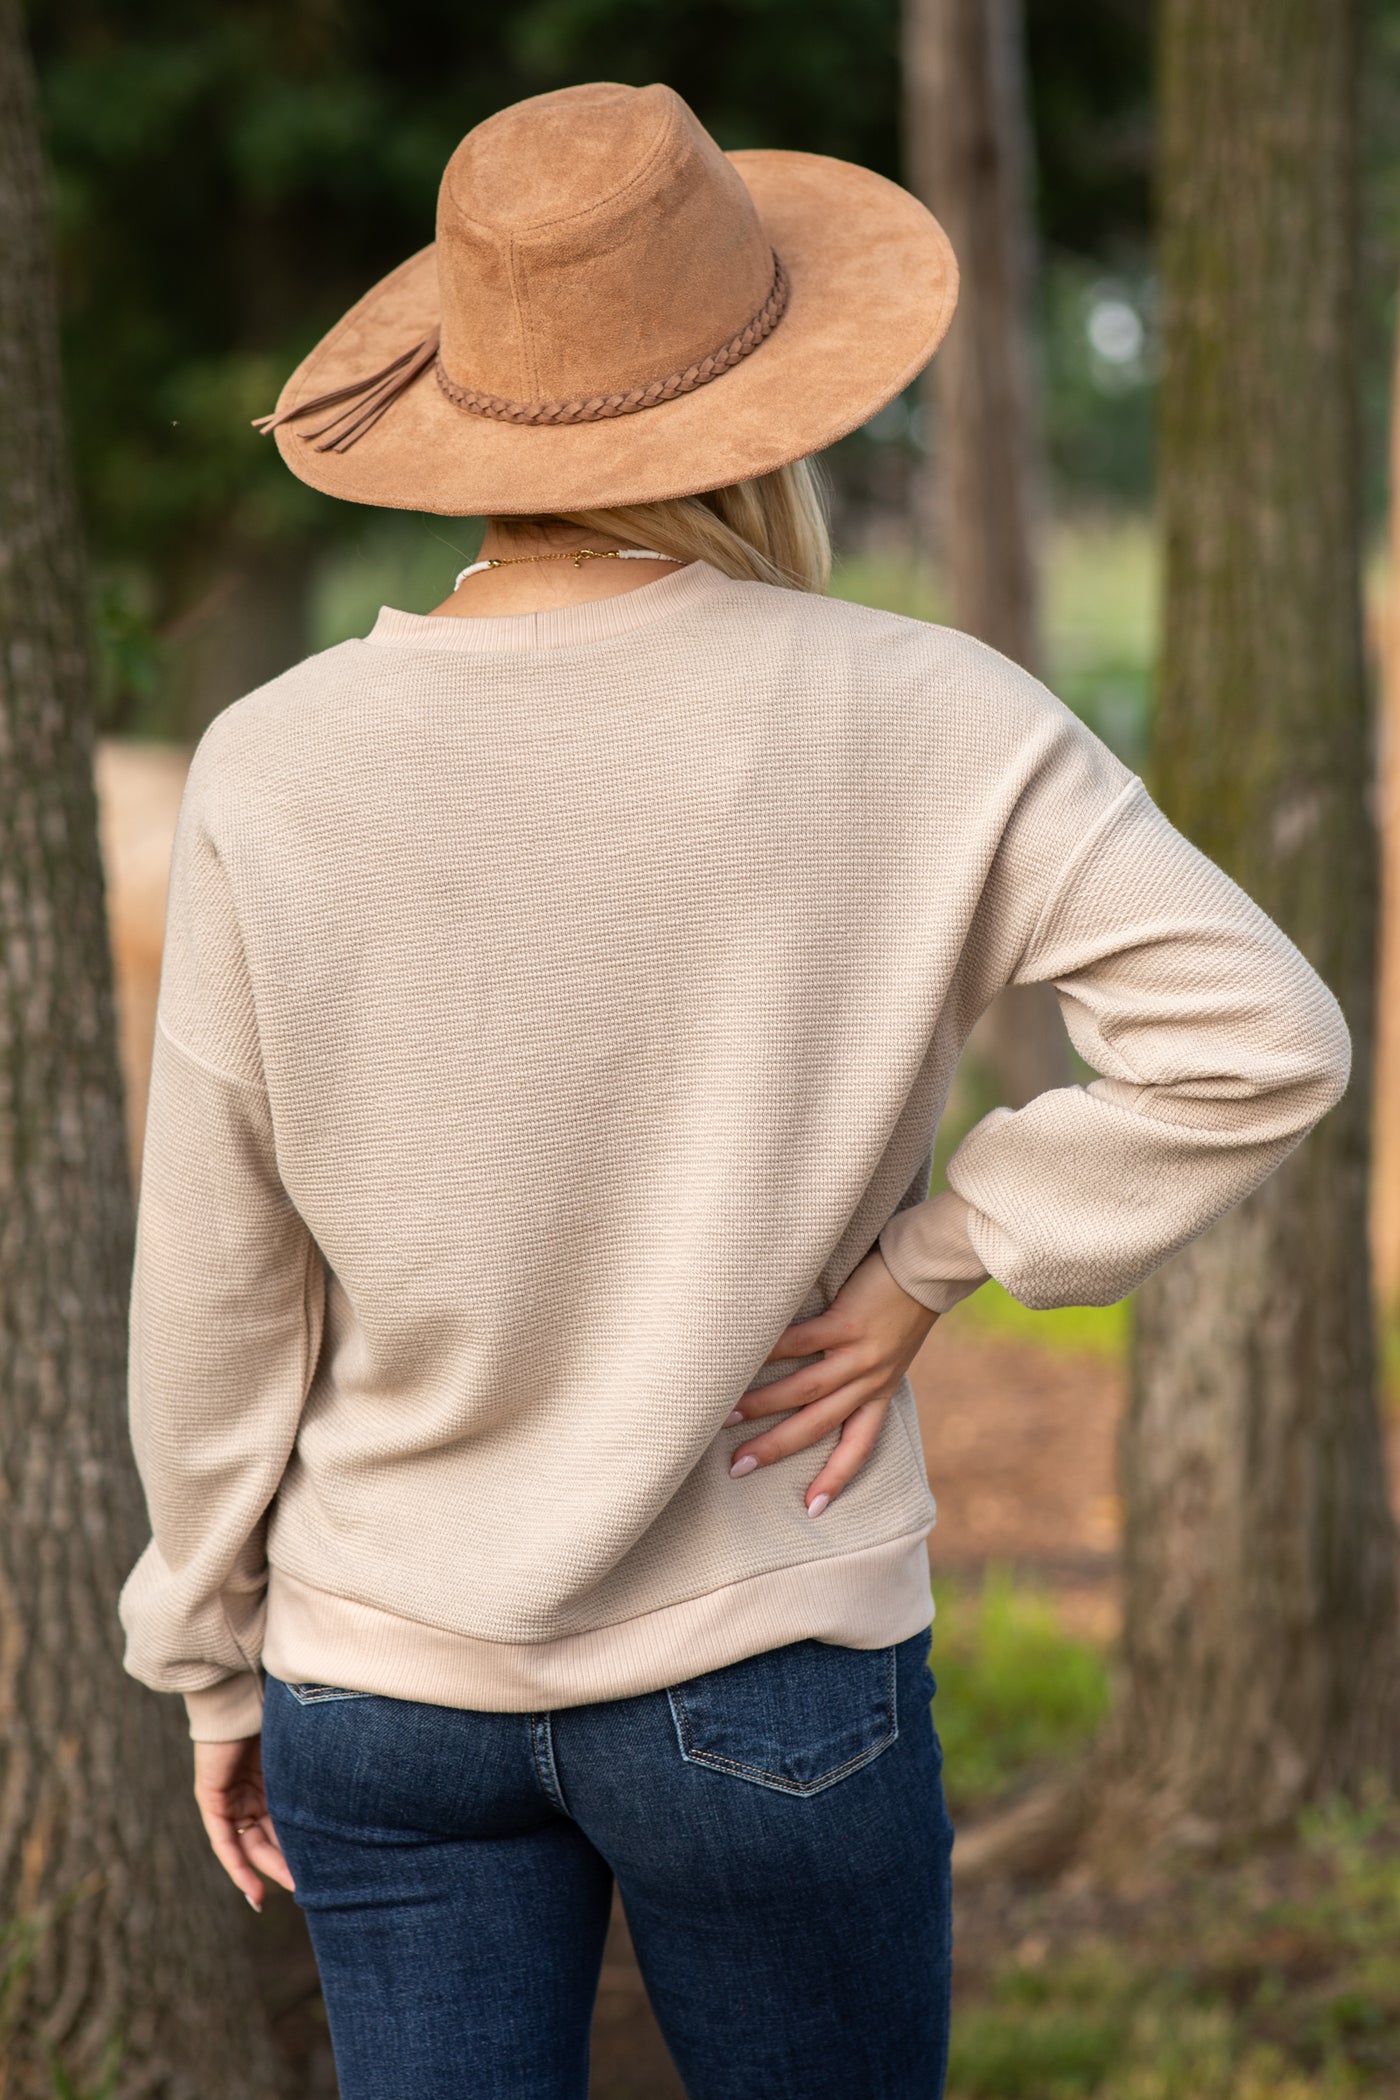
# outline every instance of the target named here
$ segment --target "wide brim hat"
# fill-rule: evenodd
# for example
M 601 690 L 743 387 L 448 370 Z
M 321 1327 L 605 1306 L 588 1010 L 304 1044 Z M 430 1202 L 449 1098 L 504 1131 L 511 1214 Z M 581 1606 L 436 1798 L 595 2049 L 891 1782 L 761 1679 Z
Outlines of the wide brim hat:
M 692 495 L 763 474 L 830 445 L 892 401 L 933 356 L 953 316 L 959 273 L 946 233 L 912 194 L 866 168 L 820 155 L 782 150 L 723 152 L 671 88 L 598 83 L 534 97 L 495 114 L 469 133 L 448 162 L 439 193 L 436 239 L 373 286 L 318 343 L 287 380 L 273 413 L 261 419 L 293 472 L 313 487 L 351 502 L 452 515 L 519 515 L 602 509 Z

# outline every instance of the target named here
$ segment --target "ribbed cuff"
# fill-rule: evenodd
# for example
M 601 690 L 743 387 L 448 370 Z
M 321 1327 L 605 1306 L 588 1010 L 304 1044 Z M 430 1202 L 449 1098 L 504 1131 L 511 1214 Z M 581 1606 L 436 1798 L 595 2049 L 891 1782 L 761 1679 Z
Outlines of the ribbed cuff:
M 261 1734 L 263 1692 L 261 1673 L 242 1671 L 211 1686 L 183 1693 L 189 1721 L 189 1736 L 196 1741 L 233 1741 Z
M 877 1244 L 896 1281 L 911 1296 L 934 1313 L 944 1313 L 988 1280 L 989 1274 L 972 1245 L 967 1229 L 968 1203 L 952 1189 L 945 1189 L 920 1203 L 894 1213 L 879 1234 Z

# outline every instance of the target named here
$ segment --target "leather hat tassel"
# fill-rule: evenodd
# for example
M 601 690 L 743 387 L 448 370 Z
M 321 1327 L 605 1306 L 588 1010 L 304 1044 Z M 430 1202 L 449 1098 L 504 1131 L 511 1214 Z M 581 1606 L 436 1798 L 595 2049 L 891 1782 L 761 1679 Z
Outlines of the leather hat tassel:
M 377 422 L 398 397 L 420 376 L 437 355 L 440 331 L 436 328 L 381 370 L 279 412 L 253 419 L 253 426 L 265 435 L 284 424 L 344 403 L 341 413 L 313 430 L 302 433 L 320 451 L 344 451 Z

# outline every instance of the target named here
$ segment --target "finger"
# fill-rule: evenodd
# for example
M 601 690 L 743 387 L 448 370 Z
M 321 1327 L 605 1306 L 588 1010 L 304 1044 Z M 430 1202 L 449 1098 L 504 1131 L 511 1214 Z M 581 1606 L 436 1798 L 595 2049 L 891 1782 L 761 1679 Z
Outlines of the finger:
M 770 1429 L 736 1447 L 731 1454 L 730 1471 L 742 1465 L 744 1474 L 755 1469 L 743 1464 L 744 1459 L 752 1459 L 760 1465 L 770 1464 L 809 1447 L 830 1433 L 861 1405 L 876 1395 L 880 1388 L 870 1380 L 860 1379 L 848 1383 L 832 1395 L 798 1410 Z
M 846 1419 L 837 1446 L 809 1487 L 805 1500 L 810 1515 L 818 1516 L 867 1463 L 872 1453 L 890 1404 L 890 1397 L 867 1401 Z
M 828 1395 L 847 1383 L 857 1368 L 847 1352 L 826 1355 L 816 1362 L 744 1391 L 734 1412 L 742 1420 L 807 1405 Z
M 737 1421 L 809 1404 L 837 1390 L 859 1376 L 880 1376 L 889 1368 L 887 1354 L 880 1352 L 864 1337 L 858 1337 L 845 1347 L 831 1348 L 816 1362 L 745 1390 L 725 1426 Z
M 294 1891 L 295 1883 L 281 1847 L 269 1819 L 265 1816 L 238 1836 L 245 1855 L 254 1866 L 287 1890 Z
M 850 1323 L 846 1314 L 831 1307 L 820 1313 L 789 1325 L 777 1339 L 765 1362 L 814 1353 L 849 1337 Z
M 212 1815 L 207 1811 L 202 1811 L 206 1831 L 216 1858 L 234 1884 L 245 1896 L 255 1910 L 261 1911 L 264 1888 L 245 1854 L 231 1819 Z

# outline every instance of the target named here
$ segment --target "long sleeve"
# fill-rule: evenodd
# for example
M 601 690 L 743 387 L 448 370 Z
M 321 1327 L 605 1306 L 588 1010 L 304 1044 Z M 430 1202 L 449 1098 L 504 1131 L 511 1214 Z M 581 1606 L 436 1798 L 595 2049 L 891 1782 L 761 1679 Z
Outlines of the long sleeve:
M 202 749 L 190 770 L 174 842 L 140 1189 L 130 1307 L 128 1416 L 153 1536 L 121 1589 L 118 1610 L 126 1636 L 125 1668 L 150 1688 L 184 1694 L 193 1739 L 231 1739 L 259 1732 L 262 1697 L 259 1655 L 264 1604 L 266 1514 L 291 1450 L 322 1330 L 324 1275 L 318 1249 L 279 1180 L 269 1102 L 261 1073 L 256 1013 L 227 876 L 203 818 Z
M 1020 1109 L 996 1108 L 974 1125 L 947 1163 L 947 1190 L 892 1217 L 879 1242 L 897 1281 L 936 1311 L 966 1292 L 978 1263 L 1028 1308 L 1113 1303 L 1260 1185 L 1343 1093 L 1349 1076 L 1350 1039 L 1337 1001 L 1286 935 L 1229 877 L 1173 827 L 1136 776 L 1128 775 L 1086 823 L 1069 803 L 1056 815 L 1053 783 L 1038 796 L 1046 812 L 1021 820 L 1029 832 L 1045 822 L 1060 843 L 1081 825 L 1040 908 L 1008 981 L 1053 984 L 1071 1040 L 1098 1078 L 1045 1092 Z

